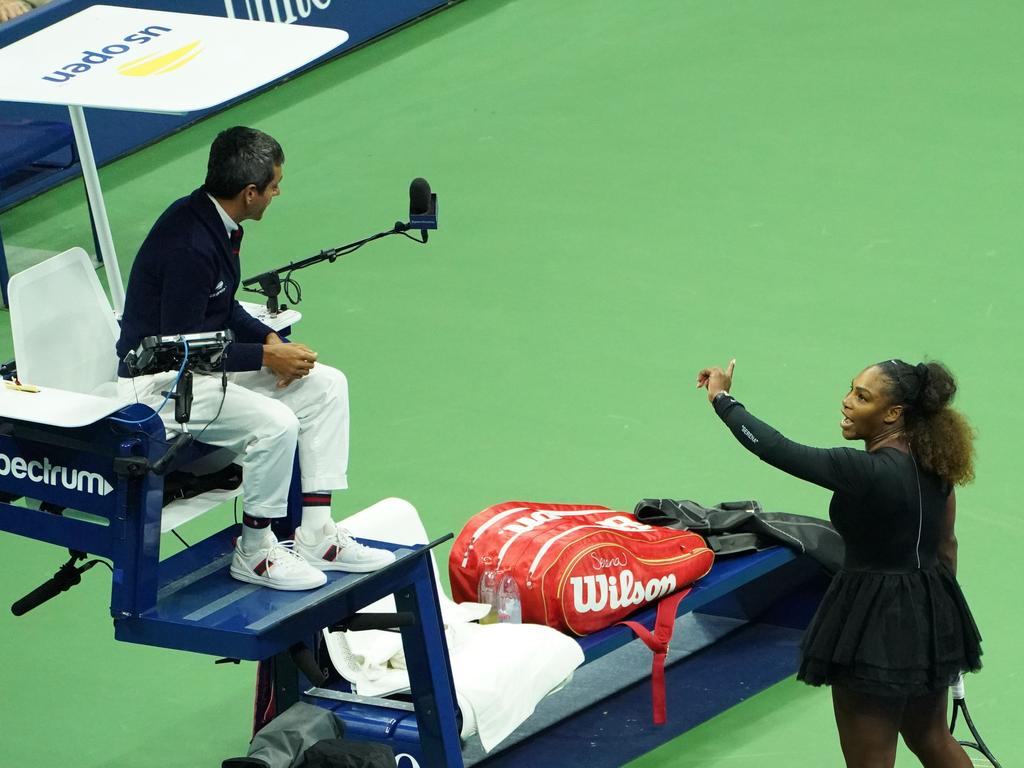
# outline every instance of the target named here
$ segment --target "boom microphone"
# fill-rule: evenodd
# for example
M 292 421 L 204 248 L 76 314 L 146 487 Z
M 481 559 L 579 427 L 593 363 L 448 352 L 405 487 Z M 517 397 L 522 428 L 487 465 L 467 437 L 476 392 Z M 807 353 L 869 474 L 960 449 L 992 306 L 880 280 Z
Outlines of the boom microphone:
M 409 184 L 409 222 L 396 221 L 391 229 L 347 244 L 323 250 L 315 255 L 271 270 L 251 278 L 244 279 L 241 284 L 244 289 L 268 297 L 267 306 L 272 315 L 276 315 L 279 308 L 278 297 L 283 292 L 291 304 L 298 304 L 301 298 L 301 292 L 293 275 L 296 271 L 325 261 L 333 263 L 339 258 L 352 253 L 368 243 L 393 235 L 403 235 L 416 242 L 427 243 L 429 229 L 437 229 L 437 194 L 432 192 L 429 184 L 425 179 L 418 177 Z M 409 230 L 420 230 L 420 240 L 408 234 Z
M 430 205 L 431 191 L 429 183 L 424 178 L 416 178 L 411 182 L 409 190 L 410 204 L 410 217 L 428 213 Z
M 411 182 L 409 190 L 410 201 L 409 218 L 409 229 L 420 229 L 423 242 L 427 241 L 428 234 L 427 230 L 437 228 L 437 215 L 436 211 L 437 199 L 436 194 L 431 192 L 429 183 L 424 178 L 416 178 Z

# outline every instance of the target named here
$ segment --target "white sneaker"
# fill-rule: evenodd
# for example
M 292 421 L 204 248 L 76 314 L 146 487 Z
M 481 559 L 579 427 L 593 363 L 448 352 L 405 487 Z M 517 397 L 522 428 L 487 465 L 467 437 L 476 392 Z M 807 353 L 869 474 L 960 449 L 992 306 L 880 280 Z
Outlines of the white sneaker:
M 326 577 L 323 572 L 312 566 L 290 548 L 291 541 L 278 542 L 273 533 L 269 532 L 263 543 L 250 552 L 243 549 L 241 537 L 236 543 L 230 570 L 231 574 L 235 579 L 279 590 L 295 591 L 313 589 L 321 586 L 326 583 Z
M 316 541 L 301 527 L 296 530 L 295 539 L 295 549 L 310 566 L 323 570 L 354 572 L 362 573 L 375 571 L 393 562 L 396 558 L 392 552 L 382 549 L 368 547 L 355 541 L 345 529 L 333 523 L 329 523 L 322 530 Z

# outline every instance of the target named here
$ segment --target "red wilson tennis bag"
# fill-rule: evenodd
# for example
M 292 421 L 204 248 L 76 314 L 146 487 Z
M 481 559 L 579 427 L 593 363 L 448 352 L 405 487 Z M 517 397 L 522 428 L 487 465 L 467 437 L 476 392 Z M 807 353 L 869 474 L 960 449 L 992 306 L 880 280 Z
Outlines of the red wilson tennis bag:
M 666 723 L 664 667 L 679 603 L 688 594 L 690 585 L 710 570 L 714 555 L 697 533 L 641 524 L 632 514 L 597 506 L 508 502 L 490 507 L 471 518 L 454 542 L 449 561 L 451 588 L 456 601 L 476 601 L 479 578 L 487 569 L 512 574 L 519 589 L 523 622 L 544 624 L 577 635 L 586 635 L 618 622 L 627 625 L 654 653 L 652 668 L 652 706 L 655 725 Z M 653 631 L 637 621 L 621 621 L 628 615 L 654 601 L 659 603 Z
M 697 533 L 641 524 L 632 514 L 597 506 L 509 502 L 493 506 L 472 517 L 456 539 L 449 558 L 451 588 L 456 601 L 476 601 L 479 576 L 487 569 L 513 574 L 519 588 L 523 622 L 544 624 L 575 635 L 585 635 L 614 624 L 640 608 L 687 587 L 710 570 L 714 555 Z

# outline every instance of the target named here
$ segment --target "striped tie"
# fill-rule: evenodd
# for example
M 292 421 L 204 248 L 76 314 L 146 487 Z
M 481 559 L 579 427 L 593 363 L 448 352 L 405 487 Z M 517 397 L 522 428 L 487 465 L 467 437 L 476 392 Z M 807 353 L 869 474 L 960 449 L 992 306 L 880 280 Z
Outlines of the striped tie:
M 231 232 L 229 236 L 229 240 L 231 245 L 233 255 L 238 258 L 240 251 L 240 246 L 244 232 L 243 228 L 239 225 L 236 229 Z

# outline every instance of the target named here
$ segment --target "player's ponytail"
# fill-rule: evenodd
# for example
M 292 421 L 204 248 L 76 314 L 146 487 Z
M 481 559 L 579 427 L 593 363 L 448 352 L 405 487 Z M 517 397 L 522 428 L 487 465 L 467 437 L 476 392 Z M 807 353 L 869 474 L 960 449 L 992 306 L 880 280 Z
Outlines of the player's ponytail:
M 917 459 L 926 469 L 944 479 L 951 485 L 965 485 L 974 479 L 974 430 L 961 413 L 950 406 L 957 390 L 955 379 L 943 364 L 935 361 L 913 365 L 900 360 L 889 360 L 878 364 L 883 376 L 889 382 L 889 394 L 893 403 L 903 406 L 905 428 L 911 447 Z

